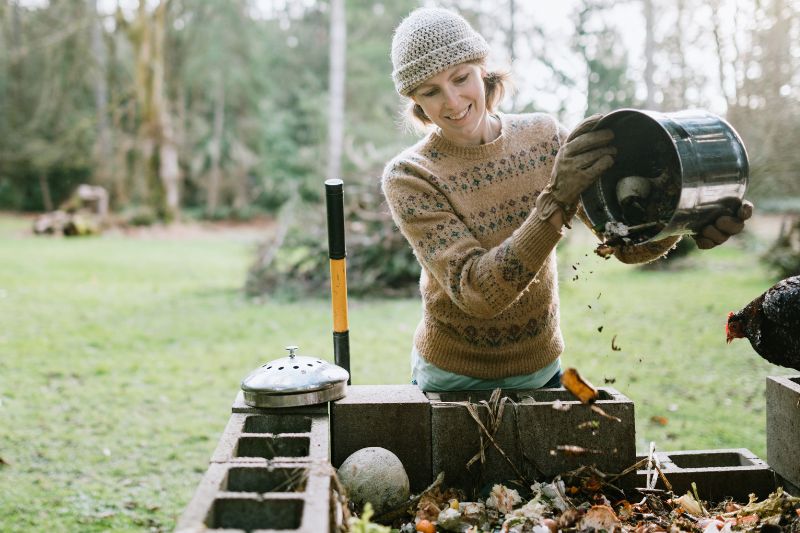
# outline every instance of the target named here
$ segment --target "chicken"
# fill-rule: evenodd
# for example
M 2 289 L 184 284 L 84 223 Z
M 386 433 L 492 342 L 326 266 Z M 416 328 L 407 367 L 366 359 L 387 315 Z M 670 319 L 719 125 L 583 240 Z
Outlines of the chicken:
M 800 276 L 794 276 L 779 282 L 737 312 L 729 314 L 726 326 L 727 343 L 736 338 L 747 337 L 755 351 L 766 360 L 774 364 L 800 370 Z

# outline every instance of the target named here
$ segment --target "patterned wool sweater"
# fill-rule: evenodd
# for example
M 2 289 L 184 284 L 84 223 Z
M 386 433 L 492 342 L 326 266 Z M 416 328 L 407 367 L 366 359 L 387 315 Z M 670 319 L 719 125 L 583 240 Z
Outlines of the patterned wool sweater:
M 536 215 L 534 202 L 549 180 L 555 157 L 567 133 L 552 117 L 543 114 L 501 115 L 501 135 L 491 143 L 475 146 L 457 146 L 444 139 L 436 130 L 389 162 L 382 178 L 383 191 L 395 222 L 408 241 L 422 267 L 420 286 L 423 303 L 423 318 L 415 333 L 415 346 L 424 358 L 444 370 L 478 378 L 491 379 L 534 372 L 555 360 L 565 348 L 559 325 L 559 303 L 555 248 L 564 233 Z M 659 243 L 620 250 L 617 255 L 623 262 L 643 262 L 660 256 L 674 244 L 675 238 Z

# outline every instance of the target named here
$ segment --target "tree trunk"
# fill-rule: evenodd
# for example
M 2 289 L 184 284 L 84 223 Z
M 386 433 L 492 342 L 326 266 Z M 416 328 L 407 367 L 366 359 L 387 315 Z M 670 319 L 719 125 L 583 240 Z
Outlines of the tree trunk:
M 645 61 L 644 78 L 646 89 L 645 109 L 656 109 L 655 97 L 656 87 L 655 88 L 654 75 L 655 65 L 654 61 L 655 43 L 654 29 L 655 23 L 654 19 L 653 0 L 643 0 L 645 24 Z
M 179 186 L 180 171 L 178 164 L 177 151 L 165 87 L 165 52 L 164 48 L 167 4 L 170 0 L 162 0 L 156 7 L 152 17 L 146 11 L 146 0 L 140 0 L 136 21 L 130 32 L 136 55 L 136 70 L 135 75 L 136 97 L 140 123 L 136 145 L 140 151 L 135 172 L 138 181 L 137 188 L 146 204 L 153 208 L 159 217 L 169 221 L 177 218 L 180 203 Z
M 163 191 L 163 206 L 165 218 L 169 221 L 179 219 L 180 201 L 180 191 L 179 187 L 180 171 L 178 160 L 178 147 L 176 141 L 169 102 L 166 92 L 165 67 L 166 61 L 165 47 L 166 29 L 166 16 L 169 0 L 163 0 L 156 8 L 154 15 L 154 47 L 153 76 L 154 128 L 158 144 L 158 174 Z
M 331 179 L 340 177 L 344 135 L 345 86 L 346 66 L 346 21 L 344 0 L 331 0 L 330 15 L 330 61 L 329 84 L 329 115 L 328 156 L 326 178 Z
M 106 80 L 107 64 L 107 55 L 103 39 L 102 30 L 96 0 L 88 0 L 92 20 L 91 29 L 91 49 L 94 62 L 94 92 L 96 123 L 96 137 L 93 155 L 94 159 L 94 182 L 112 191 L 111 174 L 112 153 L 111 148 L 111 134 L 108 117 L 108 88 Z
M 51 212 L 54 208 L 50 189 L 46 174 L 46 172 L 42 170 L 38 174 L 43 203 L 44 208 L 46 212 Z
M 221 75 L 217 75 L 215 80 L 214 97 L 214 115 L 212 139 L 209 148 L 211 162 L 209 173 L 207 189 L 206 206 L 206 211 L 209 216 L 213 216 L 219 206 L 219 200 L 221 184 L 222 180 L 221 175 L 221 159 L 225 114 L 225 92 L 224 83 Z
M 717 55 L 717 65 L 720 89 L 721 93 L 725 97 L 728 110 L 735 106 L 736 100 L 735 80 L 734 80 L 732 92 L 728 88 L 728 81 L 725 70 L 726 59 L 719 15 L 720 7 L 720 0 L 713 0 L 712 5 L 712 33 L 714 38 Z

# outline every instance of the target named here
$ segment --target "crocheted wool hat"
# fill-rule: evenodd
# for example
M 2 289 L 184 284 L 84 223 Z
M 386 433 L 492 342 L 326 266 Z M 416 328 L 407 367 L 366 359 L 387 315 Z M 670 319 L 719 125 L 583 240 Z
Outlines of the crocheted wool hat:
M 406 97 L 418 86 L 429 78 L 457 64 L 486 57 L 489 52 L 489 46 L 483 37 L 475 31 L 463 17 L 449 10 L 438 8 L 418 8 L 409 14 L 397 27 L 393 36 L 391 54 L 393 69 L 392 76 L 397 92 Z

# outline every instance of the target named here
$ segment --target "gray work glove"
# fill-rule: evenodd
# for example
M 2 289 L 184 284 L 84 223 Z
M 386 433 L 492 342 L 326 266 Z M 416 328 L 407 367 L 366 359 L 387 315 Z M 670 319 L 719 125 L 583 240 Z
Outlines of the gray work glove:
M 577 205 L 581 193 L 596 181 L 599 176 L 613 165 L 616 148 L 609 145 L 614 136 L 610 130 L 606 129 L 591 131 L 603 115 L 597 114 L 585 119 L 571 132 L 557 154 L 549 183 L 537 198 L 536 207 L 540 219 L 547 220 L 557 209 L 561 209 L 564 215 L 565 226 L 569 227 L 568 222 L 576 212 Z
M 706 226 L 696 235 L 692 235 L 699 249 L 709 249 L 719 245 L 726 241 L 732 236 L 741 232 L 744 227 L 744 222 L 752 216 L 753 206 L 751 202 L 744 200 L 737 211 L 736 216 L 724 215 L 717 218 L 714 223 Z

